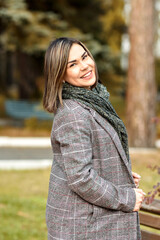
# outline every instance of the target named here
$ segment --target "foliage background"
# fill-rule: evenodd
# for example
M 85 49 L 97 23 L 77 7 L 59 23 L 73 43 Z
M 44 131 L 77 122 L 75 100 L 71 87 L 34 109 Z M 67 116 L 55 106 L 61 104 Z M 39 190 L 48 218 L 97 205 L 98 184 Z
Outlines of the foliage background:
M 87 0 L 58 0 L 36 0 L 32 1 L 28 0 L 0 0 L 0 61 L 1 65 L 0 72 L 0 98 L 4 97 L 14 99 L 26 99 L 33 100 L 42 98 L 44 84 L 43 75 L 43 64 L 45 51 L 52 40 L 59 37 L 66 36 L 77 38 L 86 44 L 92 53 L 98 66 L 100 79 L 107 87 L 110 92 L 114 95 L 125 96 L 126 86 L 127 60 L 127 56 L 129 49 L 125 43 L 127 50 L 123 50 L 124 36 L 127 36 L 128 26 L 129 4 L 130 0 Z M 159 23 L 160 1 L 156 0 L 155 31 L 156 32 L 155 43 L 159 42 Z M 156 54 L 160 49 L 155 48 L 156 72 L 156 77 L 158 89 L 160 89 L 160 54 Z M 123 65 L 122 60 L 125 59 L 125 68 Z
M 67 36 L 77 38 L 84 42 L 91 51 L 96 60 L 99 70 L 100 78 L 104 84 L 106 84 L 111 91 L 124 91 L 125 77 L 125 72 L 120 68 L 121 38 L 122 34 L 126 31 L 126 27 L 123 10 L 125 1 L 121 0 L 110 1 L 102 0 L 87 0 L 89 1 L 79 0 L 75 1 L 71 0 L 62 0 L 58 1 L 44 0 L 37 0 L 33 1 L 25 0 L 0 0 L 0 30 L 1 34 L 0 45 L 0 60 L 2 64 L 0 75 L 0 83 L 6 96 L 14 98 L 33 99 L 41 97 L 43 90 L 43 63 L 44 53 L 51 40 L 58 37 Z

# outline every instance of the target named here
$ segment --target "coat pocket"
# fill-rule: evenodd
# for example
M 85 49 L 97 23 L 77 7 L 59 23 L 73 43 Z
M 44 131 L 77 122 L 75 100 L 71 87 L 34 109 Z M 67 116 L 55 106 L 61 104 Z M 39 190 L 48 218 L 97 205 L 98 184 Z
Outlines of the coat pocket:
M 94 221 L 98 218 L 102 218 L 106 217 L 110 215 L 116 215 L 121 213 L 122 214 L 124 213 L 118 210 L 115 210 L 101 207 L 99 206 L 93 205 L 93 213 L 91 219 L 91 221 Z
M 101 208 L 95 205 L 92 205 L 92 211 L 89 216 L 88 219 L 90 223 L 92 223 L 96 220 L 99 215 L 99 208 Z

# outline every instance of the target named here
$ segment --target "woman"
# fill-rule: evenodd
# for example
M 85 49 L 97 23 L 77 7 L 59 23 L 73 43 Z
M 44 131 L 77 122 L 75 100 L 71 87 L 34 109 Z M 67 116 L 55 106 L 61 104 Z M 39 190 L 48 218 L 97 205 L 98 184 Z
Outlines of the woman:
M 144 197 L 144 193 L 141 189 L 137 189 L 141 177 L 137 174 L 131 172 L 131 165 L 128 150 L 127 133 L 124 125 L 116 113 L 109 101 L 109 94 L 104 86 L 98 83 L 98 74 L 95 62 L 90 52 L 80 41 L 69 38 L 59 38 L 51 43 L 46 52 L 45 59 L 45 89 L 43 102 L 44 108 L 51 112 L 55 112 L 51 136 L 52 147 L 54 156 L 50 177 L 49 190 L 46 213 L 46 218 L 48 230 L 48 239 L 81 240 L 115 240 L 119 239 L 124 240 L 134 240 L 141 239 L 140 234 L 138 212 Z

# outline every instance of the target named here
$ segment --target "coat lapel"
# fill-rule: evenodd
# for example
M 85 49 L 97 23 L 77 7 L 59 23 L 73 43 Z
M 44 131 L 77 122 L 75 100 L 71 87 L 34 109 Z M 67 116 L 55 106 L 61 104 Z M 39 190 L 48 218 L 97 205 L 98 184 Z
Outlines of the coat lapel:
M 129 173 L 129 175 L 133 183 L 134 183 L 134 182 L 131 170 L 130 165 L 127 158 L 124 150 L 121 143 L 117 133 L 113 127 L 100 115 L 94 110 L 90 108 L 85 105 L 82 106 L 87 109 L 88 109 L 90 113 L 91 113 L 93 117 L 104 130 L 107 131 L 114 143 L 124 163 Z

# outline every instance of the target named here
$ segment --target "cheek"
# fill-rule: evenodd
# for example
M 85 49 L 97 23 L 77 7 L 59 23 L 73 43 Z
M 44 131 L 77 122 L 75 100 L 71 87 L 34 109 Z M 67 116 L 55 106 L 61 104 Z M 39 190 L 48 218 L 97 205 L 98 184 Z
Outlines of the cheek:
M 95 62 L 91 59 L 90 58 L 90 63 L 89 63 L 95 70 Z
M 70 77 L 72 78 L 76 78 L 79 74 L 79 69 L 77 68 L 76 68 L 72 69 L 72 71 L 70 73 Z
M 73 68 L 75 69 L 68 70 L 66 75 L 67 79 L 70 79 L 68 80 L 76 78 L 78 76 L 79 72 L 77 68 Z

